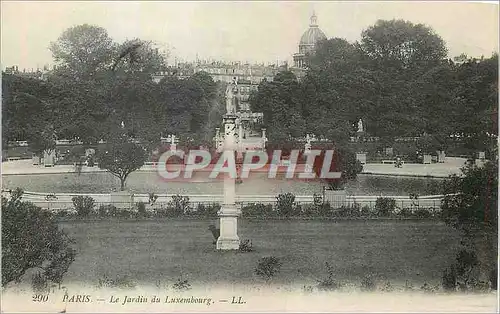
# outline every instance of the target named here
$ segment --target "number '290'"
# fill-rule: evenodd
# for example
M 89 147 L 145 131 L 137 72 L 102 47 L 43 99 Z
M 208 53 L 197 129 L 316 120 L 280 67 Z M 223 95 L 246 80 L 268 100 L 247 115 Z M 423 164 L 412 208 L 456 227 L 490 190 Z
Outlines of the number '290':
M 36 294 L 38 295 L 33 295 L 33 297 L 32 301 L 35 302 L 47 302 L 49 297 L 50 296 L 46 295 Z

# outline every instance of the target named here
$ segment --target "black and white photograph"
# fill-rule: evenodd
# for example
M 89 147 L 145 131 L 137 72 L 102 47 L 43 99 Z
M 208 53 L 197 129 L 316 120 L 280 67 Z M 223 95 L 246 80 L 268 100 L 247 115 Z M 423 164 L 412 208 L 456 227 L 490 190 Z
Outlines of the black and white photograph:
M 1 0 L 1 243 L 2 313 L 100 313 L 383 312 L 461 312 L 498 313 L 498 101 L 499 1 L 5 1 Z

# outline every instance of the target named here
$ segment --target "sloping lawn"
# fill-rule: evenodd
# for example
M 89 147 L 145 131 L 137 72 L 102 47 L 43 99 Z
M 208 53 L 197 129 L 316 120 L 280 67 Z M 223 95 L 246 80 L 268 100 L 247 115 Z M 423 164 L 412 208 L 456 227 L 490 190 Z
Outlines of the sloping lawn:
M 393 284 L 403 284 L 407 279 L 417 286 L 425 282 L 436 284 L 440 282 L 442 270 L 453 262 L 459 242 L 459 237 L 452 229 L 438 222 L 419 221 L 271 221 L 239 219 L 239 239 L 252 239 L 254 251 L 245 253 L 215 251 L 208 225 L 216 221 L 189 220 L 131 221 L 65 222 L 60 224 L 75 241 L 78 255 L 65 278 L 66 282 L 76 282 L 95 285 L 104 277 L 113 278 L 126 276 L 138 284 L 153 284 L 157 281 L 174 282 L 181 277 L 194 285 L 217 284 L 260 284 L 264 281 L 253 273 L 260 257 L 277 256 L 282 262 L 281 272 L 272 279 L 273 284 L 313 284 L 327 276 L 325 262 L 330 262 L 338 279 L 358 284 L 365 275 L 372 274 L 388 280 Z

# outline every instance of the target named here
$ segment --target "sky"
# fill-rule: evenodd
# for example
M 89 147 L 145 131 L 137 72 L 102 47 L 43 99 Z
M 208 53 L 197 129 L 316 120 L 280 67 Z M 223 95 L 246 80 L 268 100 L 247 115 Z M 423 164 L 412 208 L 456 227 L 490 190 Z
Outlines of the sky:
M 170 63 L 175 59 L 189 61 L 199 58 L 232 61 L 273 63 L 292 60 L 292 56 L 298 49 L 298 43 L 302 34 L 307 30 L 312 12 L 316 12 L 319 26 L 328 38 L 339 37 L 352 42 L 359 40 L 363 30 L 374 24 L 379 19 L 403 19 L 416 23 L 423 23 L 433 28 L 446 42 L 450 58 L 463 53 L 473 57 L 488 56 L 498 51 L 499 25 L 498 3 L 449 2 L 381 2 L 377 1 L 359 2 L 304 2 L 280 1 L 240 2 L 232 1 L 204 2 L 116 1 L 110 2 L 80 1 L 1 1 L 1 58 L 2 68 L 13 65 L 29 69 L 53 64 L 51 52 L 47 49 L 51 41 L 55 41 L 68 27 L 86 23 L 103 27 L 116 42 L 134 38 L 155 41 L 162 51 L 170 51 Z

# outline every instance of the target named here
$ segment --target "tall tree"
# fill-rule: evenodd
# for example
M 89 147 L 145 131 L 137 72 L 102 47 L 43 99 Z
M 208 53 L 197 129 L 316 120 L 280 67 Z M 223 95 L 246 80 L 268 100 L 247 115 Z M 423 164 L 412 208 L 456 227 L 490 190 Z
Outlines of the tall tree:
M 91 77 L 101 70 L 109 68 L 113 62 L 113 58 L 115 54 L 117 47 L 104 28 L 98 26 L 86 24 L 82 24 L 70 28 L 63 32 L 61 36 L 54 42 L 49 45 L 54 59 L 58 64 L 57 72 L 65 77 L 78 81 Z
M 2 96 L 3 109 L 2 107 L 2 120 L 4 127 L 2 131 L 4 140 L 27 140 L 33 152 L 41 153 L 45 150 L 54 149 L 56 136 L 63 133 L 69 122 L 64 117 L 66 113 L 64 107 L 66 96 L 64 92 L 49 82 L 12 75 L 4 75 L 2 82 L 3 91 Z
M 392 20 L 380 20 L 374 25 L 363 31 L 361 35 L 361 46 L 364 52 L 373 60 L 378 61 L 381 66 L 397 69 L 406 68 L 412 68 L 415 70 L 422 70 L 426 67 L 431 67 L 447 57 L 447 49 L 443 40 L 428 26 L 421 24 L 414 24 L 407 21 L 394 19 Z
M 482 150 L 491 150 L 493 146 L 496 146 L 496 139 L 498 132 L 498 54 L 494 54 L 491 58 L 479 60 L 475 59 L 469 59 L 464 63 L 457 67 L 454 93 L 455 99 L 455 111 L 459 113 L 456 118 L 455 128 L 456 132 L 462 134 L 465 140 L 465 146 L 473 151 Z
M 356 45 L 339 38 L 334 38 L 318 44 L 315 54 L 310 57 L 310 68 L 302 83 L 303 90 L 301 100 L 304 105 L 303 112 L 307 122 L 307 129 L 314 130 L 319 135 L 326 136 L 338 144 L 344 143 L 353 132 L 352 124 L 356 122 L 361 118 L 366 122 L 370 117 L 370 111 L 373 111 L 370 96 L 374 93 L 375 79 L 371 69 L 366 65 L 367 61 L 361 49 Z
M 416 136 L 422 133 L 419 97 L 421 90 L 416 82 L 422 75 L 445 62 L 447 51 L 444 41 L 430 28 L 422 24 L 415 24 L 402 20 L 379 20 L 376 24 L 363 31 L 361 36 L 360 47 L 371 62 L 370 67 L 376 78 L 376 89 L 372 96 L 372 103 L 376 105 L 376 110 L 372 110 L 374 119 L 379 122 L 374 131 L 374 135 L 392 138 L 399 136 Z

